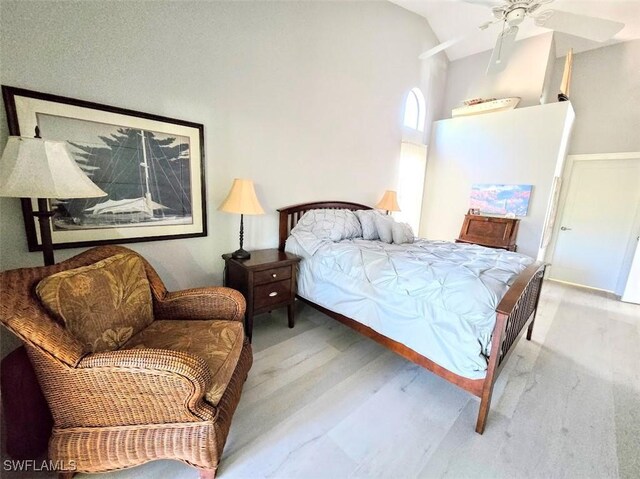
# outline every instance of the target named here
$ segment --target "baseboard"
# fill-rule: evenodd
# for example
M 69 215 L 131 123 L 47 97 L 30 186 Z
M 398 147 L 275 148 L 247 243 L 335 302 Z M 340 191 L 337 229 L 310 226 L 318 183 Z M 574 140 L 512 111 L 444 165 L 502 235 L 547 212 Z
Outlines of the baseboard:
M 613 295 L 619 298 L 619 294 L 618 296 L 614 291 L 610 290 L 603 289 L 580 284 L 556 279 L 549 277 L 550 278 L 546 278 L 546 280 L 563 284 L 565 284 L 586 289 L 608 293 Z

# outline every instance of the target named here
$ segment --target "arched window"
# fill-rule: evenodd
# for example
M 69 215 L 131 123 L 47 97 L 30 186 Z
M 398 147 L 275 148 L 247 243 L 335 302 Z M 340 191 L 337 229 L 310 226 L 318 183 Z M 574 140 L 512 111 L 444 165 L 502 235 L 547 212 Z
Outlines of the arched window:
M 426 104 L 424 96 L 419 88 L 414 88 L 408 93 L 405 101 L 403 139 L 401 146 L 397 186 L 398 202 L 403 210 L 394 215 L 400 220 L 409 223 L 417 234 L 419 229 L 422 205 L 426 167 L 427 150 L 423 140 L 426 115 Z
M 404 126 L 418 131 L 423 132 L 424 128 L 426 112 L 425 100 L 424 96 L 419 88 L 413 88 L 407 96 L 405 103 L 404 122 Z

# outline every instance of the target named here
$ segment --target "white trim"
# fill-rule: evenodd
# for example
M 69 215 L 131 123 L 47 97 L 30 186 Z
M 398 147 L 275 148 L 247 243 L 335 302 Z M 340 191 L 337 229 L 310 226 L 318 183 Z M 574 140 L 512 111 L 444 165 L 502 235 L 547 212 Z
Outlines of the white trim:
M 586 289 L 598 291 L 612 294 L 616 296 L 617 296 L 614 291 L 602 289 L 580 284 L 575 283 L 556 279 L 552 278 L 546 278 L 545 276 L 545 281 L 549 281 L 573 286 Z
M 617 160 L 636 159 L 640 158 L 640 152 L 623 152 L 621 153 L 613 153 L 591 154 L 584 154 L 568 155 L 567 159 L 574 161 L 581 161 L 604 160 Z

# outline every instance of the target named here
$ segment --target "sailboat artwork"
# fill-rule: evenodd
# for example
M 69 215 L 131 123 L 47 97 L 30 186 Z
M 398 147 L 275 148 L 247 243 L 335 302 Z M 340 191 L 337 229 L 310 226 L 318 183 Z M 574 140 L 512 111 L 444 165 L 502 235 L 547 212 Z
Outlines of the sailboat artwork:
M 54 248 L 70 248 L 149 241 L 163 241 L 207 236 L 205 167 L 204 146 L 204 124 L 94 102 L 2 85 L 2 93 L 6 110 L 9 133 L 16 136 L 39 129 L 43 139 L 66 142 L 70 153 L 78 166 L 107 196 L 96 198 L 48 199 L 49 209 L 54 211 L 51 235 Z M 38 210 L 37 199 L 24 199 L 21 203 L 29 252 L 42 249 L 42 239 L 34 212 Z
M 60 200 L 55 203 L 54 230 L 113 228 L 159 225 L 179 225 L 192 223 L 189 147 L 189 138 L 133 128 L 115 126 L 111 134 L 97 136 L 102 143 L 92 142 L 84 143 L 69 141 L 70 149 L 81 169 L 109 195 L 105 198 Z

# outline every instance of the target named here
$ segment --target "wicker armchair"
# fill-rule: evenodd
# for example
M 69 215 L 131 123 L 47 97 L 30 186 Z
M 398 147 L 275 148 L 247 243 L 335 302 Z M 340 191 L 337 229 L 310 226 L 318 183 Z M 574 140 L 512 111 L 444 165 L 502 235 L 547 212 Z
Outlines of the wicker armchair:
M 212 386 L 212 372 L 205 359 L 189 352 L 148 346 L 151 336 L 142 330 L 145 339 L 128 348 L 131 341 L 118 350 L 92 353 L 43 308 L 34 292 L 35 286 L 44 278 L 55 273 L 88 265 L 120 253 L 133 251 L 122 247 L 107 246 L 94 248 L 54 266 L 13 270 L 0 273 L 0 321 L 24 343 L 53 416 L 54 426 L 49 443 L 49 458 L 63 465 L 69 465 L 79 472 L 101 472 L 130 467 L 157 459 L 177 459 L 198 468 L 203 479 L 214 477 L 243 385 L 252 363 L 251 347 L 240 329 L 238 351 L 226 382 L 215 405 L 206 397 Z M 215 321 L 243 321 L 246 300 L 237 291 L 220 287 L 202 288 L 169 293 L 152 267 L 142 258 L 151 289 L 153 305 L 153 321 L 148 331 L 156 324 L 181 324 L 181 331 L 189 331 L 188 326 Z M 59 477 L 71 477 L 71 473 L 61 472 Z M 203 348 L 204 340 L 193 341 Z

